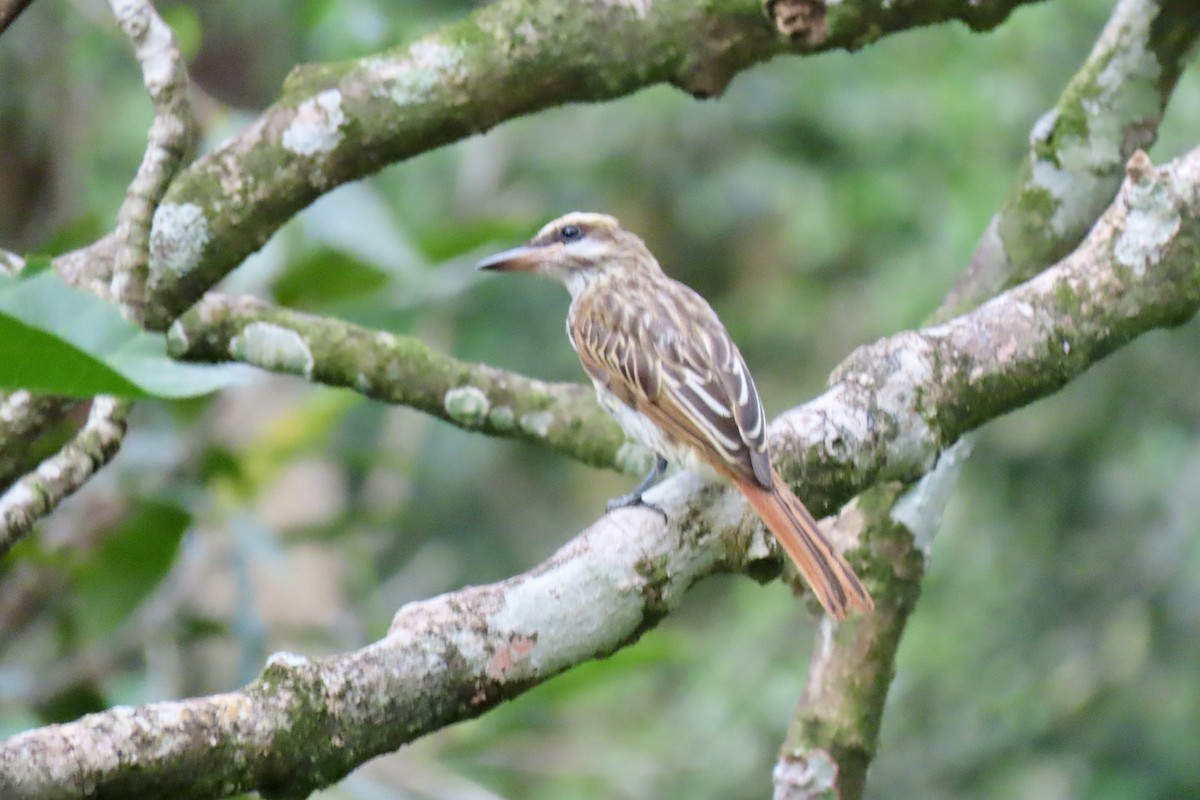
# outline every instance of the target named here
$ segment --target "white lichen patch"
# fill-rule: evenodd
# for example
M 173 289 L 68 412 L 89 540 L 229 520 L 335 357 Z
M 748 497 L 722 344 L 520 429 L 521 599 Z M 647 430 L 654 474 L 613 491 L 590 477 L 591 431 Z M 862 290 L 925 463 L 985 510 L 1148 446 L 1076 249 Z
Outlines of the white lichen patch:
M 511 407 L 507 406 L 498 406 L 490 410 L 488 418 L 492 426 L 498 430 L 503 431 L 511 430 L 516 427 L 516 418 L 515 413 Z
M 838 383 L 833 388 L 802 406 L 787 412 L 772 424 L 772 433 L 786 429 L 790 431 L 788 446 L 805 449 L 820 445 L 824 452 L 835 457 L 857 458 L 868 449 L 866 445 L 873 435 L 872 422 L 857 404 L 859 389 L 854 382 Z
M 341 108 L 342 94 L 338 89 L 324 91 L 300 104 L 293 120 L 283 133 L 282 144 L 288 150 L 305 157 L 334 150 L 342 140 L 340 129 L 346 118 Z
M 893 457 L 888 460 L 901 465 L 923 465 L 931 458 L 935 436 L 923 417 L 917 401 L 917 391 L 928 384 L 933 376 L 931 345 L 918 334 L 908 332 L 896 335 L 887 341 L 887 353 L 880 353 L 881 360 L 896 366 L 888 372 L 885 382 L 877 389 L 876 400 L 882 412 L 895 417 L 898 429 L 890 450 Z
M 435 36 L 415 42 L 402 59 L 376 59 L 368 63 L 369 67 L 377 76 L 380 82 L 387 86 L 387 94 L 396 104 L 404 106 L 430 102 L 441 87 L 460 82 L 465 75 L 465 65 L 461 50 L 446 44 Z
M 187 351 L 189 345 L 189 341 L 185 327 L 179 319 L 175 319 L 169 327 L 166 336 L 169 351 L 173 353 L 183 353 Z
M 180 275 L 188 273 L 198 266 L 210 239 L 209 226 L 203 209 L 195 203 L 162 203 L 156 210 L 153 216 L 149 248 L 151 271 L 160 272 L 164 271 Z
M 28 484 L 28 481 L 23 481 L 14 484 L 0 496 L 0 518 L 15 509 L 23 510 L 32 507 L 38 500 L 38 496 Z
M 776 797 L 817 797 L 836 796 L 835 786 L 837 782 L 838 766 L 826 750 L 813 748 L 797 754 L 795 758 L 780 758 L 773 771 L 772 779 L 776 789 Z
M 953 333 L 953 329 L 948 323 L 927 327 L 922 329 L 922 334 L 927 338 L 945 338 Z
M 31 393 L 24 389 L 14 391 L 7 399 L 0 403 L 0 422 L 10 423 L 19 417 L 26 413 L 28 405 L 30 404 L 32 397 Z
M 486 419 L 490 406 L 490 402 L 484 392 L 475 386 L 460 386 L 447 391 L 444 398 L 443 406 L 448 416 L 457 423 L 466 427 L 479 427 Z
M 13 253 L 9 253 L 0 251 L 0 272 L 5 272 L 11 274 L 17 273 L 24 269 L 25 265 L 25 259 L 18 255 Z
M 532 669 L 542 673 L 552 672 L 594 656 L 597 650 L 637 627 L 642 617 L 643 600 L 633 584 L 625 587 L 623 562 L 635 563 L 639 555 L 620 551 L 619 537 L 610 536 L 605 539 L 615 545 L 602 556 L 568 558 L 552 569 L 531 575 L 505 591 L 502 608 L 487 617 L 488 629 L 532 644 L 522 655 Z M 630 536 L 635 544 L 642 537 Z
M 53 458 L 44 462 L 37 468 L 36 473 L 39 477 L 49 482 L 57 482 L 63 477 L 66 466 Z
M 1159 112 L 1160 94 L 1157 83 L 1161 74 L 1161 66 L 1154 52 L 1146 47 L 1155 13 L 1149 5 L 1135 2 L 1120 5 L 1098 42 L 1088 63 L 1099 66 L 1080 102 L 1086 128 L 1084 133 L 1060 134 L 1054 141 L 1054 156 L 1033 162 L 1032 183 L 1046 190 L 1056 202 L 1050 218 L 1051 228 L 1058 235 L 1080 232 L 1087 227 L 1106 204 L 1124 157 L 1123 152 L 1132 121 L 1154 118 Z M 1053 110 L 1039 120 L 1032 133 L 1033 144 L 1050 141 L 1060 116 Z
M 1124 3 L 1114 14 L 1114 19 L 1104 30 L 1095 48 L 1105 52 L 1108 57 L 1095 79 L 1095 84 L 1099 88 L 1101 101 L 1132 91 L 1144 93 L 1161 76 L 1161 66 L 1155 53 L 1146 47 L 1151 35 L 1151 27 L 1158 14 L 1158 8 L 1150 3 Z M 1131 81 L 1137 81 L 1142 86 L 1130 86 Z M 1108 105 L 1114 105 L 1110 99 Z
M 906 527 L 914 538 L 914 542 L 928 559 L 934 537 L 941 525 L 944 510 L 953 494 L 963 467 L 970 455 L 973 443 L 973 436 L 964 436 L 955 444 L 943 452 L 933 470 L 929 472 L 898 500 L 892 510 L 892 519 Z
M 311 379 L 314 366 L 314 357 L 309 347 L 300 334 L 293 330 L 271 323 L 258 321 L 251 323 L 230 341 L 229 352 L 235 359 L 267 369 L 297 374 Z
M 1088 170 L 1077 172 L 1063 168 L 1048 159 L 1039 159 L 1032 164 L 1031 184 L 1046 191 L 1052 199 L 1054 209 L 1049 218 L 1050 228 L 1055 235 L 1061 237 L 1072 231 L 1085 226 L 1092 220 L 1091 205 L 1104 188 L 1104 181 Z M 1070 152 L 1070 146 L 1064 145 L 1062 150 Z
M 281 667 L 292 668 L 303 667 L 309 663 L 309 659 L 302 655 L 284 651 L 280 651 L 274 653 L 269 656 L 266 662 L 266 667 Z
M 607 4 L 612 7 L 623 7 L 629 9 L 640 19 L 645 19 L 652 5 L 652 0 L 606 0 Z
M 1173 198 L 1166 186 L 1154 175 L 1142 183 L 1131 181 L 1125 187 L 1127 212 L 1124 228 L 1113 247 L 1113 255 L 1117 262 L 1131 269 L 1135 276 L 1140 277 L 1145 274 L 1146 266 L 1160 259 L 1163 249 L 1168 245 L 1180 228 L 1181 218 Z
M 1059 117 L 1059 112 L 1057 108 L 1052 108 L 1036 120 L 1030 131 L 1029 141 L 1032 149 L 1038 145 L 1049 141 L 1053 133 Z
M 528 433 L 542 438 L 546 437 L 554 420 L 553 414 L 548 411 L 541 411 L 527 413 L 521 416 L 519 422 L 521 429 Z
M 524 20 L 515 27 L 514 32 L 520 38 L 527 44 L 531 45 L 535 44 L 539 41 L 540 36 L 534 25 L 528 19 Z
M 189 715 L 186 703 L 178 702 L 168 702 L 164 703 L 156 703 L 154 710 L 154 724 L 150 725 L 152 734 L 157 738 L 162 737 L 162 731 L 174 729 L 188 721 Z

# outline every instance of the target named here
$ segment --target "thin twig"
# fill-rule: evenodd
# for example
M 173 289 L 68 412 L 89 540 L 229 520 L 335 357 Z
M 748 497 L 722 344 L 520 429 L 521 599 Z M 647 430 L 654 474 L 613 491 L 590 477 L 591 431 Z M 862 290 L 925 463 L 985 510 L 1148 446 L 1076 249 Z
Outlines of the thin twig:
M 25 471 L 33 467 L 33 460 L 30 455 L 34 443 L 71 408 L 80 401 L 74 399 L 55 396 L 34 395 L 24 389 L 0 394 L 0 490 L 5 489 Z
M 173 32 L 148 0 L 110 0 L 110 6 L 122 30 L 132 42 L 154 113 L 142 162 L 128 188 L 117 218 L 116 237 L 119 243 L 113 266 L 111 294 L 121 305 L 130 318 L 140 322 L 145 317 L 149 256 L 149 234 L 154 212 L 191 147 L 197 128 L 189 97 L 189 82 L 183 57 Z
M 50 512 L 85 483 L 101 467 L 108 463 L 118 450 L 126 430 L 127 401 L 107 396 L 94 398 L 87 422 L 75 437 L 57 453 L 44 461 L 35 470 L 12 485 L 0 498 L 0 555 L 4 554 L 22 537 L 31 530 L 36 521 Z
M 33 0 L 0 0 L 0 34 L 3 34 L 22 13 L 32 4 Z

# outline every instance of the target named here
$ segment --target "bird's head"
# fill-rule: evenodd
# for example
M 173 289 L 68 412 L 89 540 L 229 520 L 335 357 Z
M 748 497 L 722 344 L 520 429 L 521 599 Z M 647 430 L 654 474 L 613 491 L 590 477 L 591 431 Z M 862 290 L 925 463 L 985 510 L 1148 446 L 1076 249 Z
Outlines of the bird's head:
M 504 272 L 532 272 L 554 278 L 563 282 L 574 297 L 594 280 L 617 271 L 642 270 L 659 270 L 658 265 L 640 238 L 622 229 L 614 217 L 597 213 L 571 212 L 547 224 L 525 245 L 502 252 L 480 262 L 477 269 Z

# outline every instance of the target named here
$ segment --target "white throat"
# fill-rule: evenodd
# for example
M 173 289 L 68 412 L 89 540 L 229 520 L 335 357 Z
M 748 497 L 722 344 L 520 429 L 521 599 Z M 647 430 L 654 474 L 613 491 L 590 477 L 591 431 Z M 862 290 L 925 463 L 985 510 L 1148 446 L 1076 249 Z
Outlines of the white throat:
M 577 298 L 582 293 L 589 283 L 588 278 L 582 272 L 573 270 L 567 272 L 563 279 L 564 284 L 568 290 L 573 300 Z

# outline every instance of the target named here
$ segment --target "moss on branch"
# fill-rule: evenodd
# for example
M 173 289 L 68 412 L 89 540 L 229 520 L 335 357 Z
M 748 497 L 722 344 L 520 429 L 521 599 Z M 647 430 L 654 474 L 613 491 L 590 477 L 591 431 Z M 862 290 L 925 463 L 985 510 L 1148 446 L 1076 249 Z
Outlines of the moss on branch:
M 213 797 L 259 788 L 274 796 L 292 797 L 336 778 L 360 762 L 454 721 L 470 717 L 584 660 L 608 654 L 632 641 L 662 614 L 676 607 L 697 579 L 719 570 L 753 571 L 752 548 L 745 548 L 749 511 L 736 494 L 679 475 L 656 487 L 648 499 L 663 510 L 625 509 L 609 514 L 535 570 L 509 580 L 412 604 L 398 612 L 388 637 L 360 651 L 314 661 L 284 656 L 247 692 L 94 714 L 71 724 L 31 730 L 0 745 L 0 794 L 6 797 L 75 797 L 82 775 L 96 796 Z M 839 456 L 805 463 L 806 478 L 850 461 L 859 484 L 825 487 L 820 502 L 842 503 L 889 471 L 915 475 L 966 429 L 1051 392 L 1094 359 L 1153 327 L 1179 322 L 1200 308 L 1200 149 L 1158 170 L 1136 158 L 1122 193 L 1078 251 L 1047 272 L 944 326 L 894 337 L 850 358 L 833 390 L 776 421 L 771 433 L 791 451 L 818 455 L 839 441 Z M 893 591 L 897 613 L 910 607 L 918 553 L 910 546 L 891 553 L 889 572 L 866 575 L 876 590 L 893 580 L 911 588 Z M 839 722 L 840 712 L 805 727 L 813 736 L 844 741 L 847 764 L 869 752 L 869 729 Z M 841 697 L 854 697 L 872 714 L 887 677 L 882 660 L 874 670 L 850 677 Z M 205 785 L 179 794 L 180 774 L 204 758 Z M 316 751 L 292 752 L 286 732 L 298 724 Z M 1060 320 L 1059 286 L 1069 286 L 1080 311 Z M 933 429 L 927 414 L 964 407 L 978 405 L 978 413 L 950 414 L 947 424 Z M 875 543 L 867 536 L 867 549 L 890 546 L 894 536 Z M 1001 375 L 1012 389 L 994 393 Z M 115 750 L 123 754 L 119 764 L 106 757 Z M 896 623 L 883 632 L 899 637 Z
M 171 326 L 168 341 L 172 356 L 199 361 L 238 361 L 273 371 L 294 374 L 319 383 L 351 389 L 378 400 L 413 407 L 458 426 L 491 435 L 510 437 L 539 443 L 590 465 L 637 473 L 643 470 L 645 459 L 634 456 L 617 424 L 596 404 L 592 390 L 579 384 L 547 383 L 485 365 L 464 362 L 434 351 L 415 338 L 366 329 L 349 323 L 285 309 L 251 298 L 210 294 Z
M 1200 34 L 1200 19 L 1191 0 L 1121 0 L 1085 63 L 1072 78 L 1053 108 L 1047 111 L 1031 131 L 1029 153 L 997 215 L 981 239 L 967 271 L 946 298 L 936 316 L 944 320 L 1036 274 L 1074 249 L 1115 194 L 1124 174 L 1125 163 L 1137 149 L 1148 149 L 1155 140 L 1162 114 Z
M 761 0 L 642 0 L 564 5 L 556 0 L 501 0 L 412 44 L 348 62 L 301 67 L 287 80 L 283 97 L 247 129 L 179 174 L 155 215 L 151 238 L 151 292 L 156 305 L 147 324 L 163 328 L 252 252 L 260 248 L 282 223 L 327 190 L 370 174 L 384 166 L 486 130 L 508 119 L 569 102 L 596 102 L 621 97 L 653 84 L 670 83 L 700 98 L 720 94 L 738 72 L 777 55 L 859 47 L 889 31 L 960 18 L 979 28 L 997 24 L 1015 7 L 1034 0 L 948 0 L 884 3 L 867 0 L 847 0 L 831 7 L 816 0 L 809 3 L 807 20 L 820 19 L 821 35 L 794 36 L 779 26 L 780 3 L 765 11 Z

